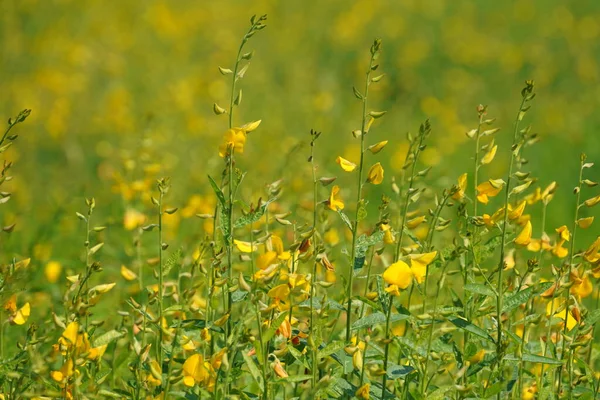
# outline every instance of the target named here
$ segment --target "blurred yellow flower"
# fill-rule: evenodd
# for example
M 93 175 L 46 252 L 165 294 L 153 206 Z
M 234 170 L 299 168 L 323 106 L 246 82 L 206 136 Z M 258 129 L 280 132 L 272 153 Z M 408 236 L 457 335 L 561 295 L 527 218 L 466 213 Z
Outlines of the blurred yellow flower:
M 128 208 L 125 213 L 123 223 L 125 229 L 129 231 L 136 229 L 144 223 L 147 217 L 142 213 L 132 208 Z
M 120 271 L 121 274 L 124 279 L 128 281 L 132 281 L 136 279 L 138 277 L 137 276 L 133 271 L 129 269 L 124 265 L 122 265 Z
M 367 182 L 377 185 L 382 183 L 384 176 L 384 172 L 383 168 L 379 162 L 375 164 L 369 169 L 367 176 Z
M 356 167 L 356 164 L 351 162 L 348 160 L 340 156 L 338 156 L 336 160 L 336 163 L 340 165 L 340 166 L 344 171 L 349 172 L 353 171 Z
M 531 241 L 532 231 L 532 227 L 531 222 L 528 221 L 524 228 L 523 228 L 519 234 L 515 239 L 515 244 L 523 246 L 527 246 Z
M 46 279 L 49 283 L 53 283 L 57 282 L 61 274 L 62 270 L 62 266 L 59 262 L 55 261 L 49 261 L 46 265 L 44 269 L 44 272 Z
M 477 199 L 480 203 L 487 204 L 489 200 L 489 197 L 493 197 L 499 194 L 503 187 L 505 183 L 502 179 L 491 179 L 482 183 L 477 186 L 477 193 L 478 191 Z
M 457 200 L 457 201 L 462 200 L 465 196 L 465 192 L 467 184 L 467 180 L 468 176 L 467 173 L 465 173 L 458 177 L 458 185 L 457 183 L 458 190 L 452 195 L 452 199 Z
M 328 206 L 331 210 L 335 211 L 344 209 L 344 203 L 338 196 L 340 189 L 338 185 L 334 185 L 331 190 L 331 193 L 329 199 Z

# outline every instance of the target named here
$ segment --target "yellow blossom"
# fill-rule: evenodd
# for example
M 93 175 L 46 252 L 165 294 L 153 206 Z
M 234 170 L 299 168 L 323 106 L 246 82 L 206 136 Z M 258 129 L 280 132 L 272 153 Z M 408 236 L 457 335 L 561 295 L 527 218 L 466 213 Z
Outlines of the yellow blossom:
M 566 225 L 564 225 L 556 229 L 556 231 L 559 235 L 562 240 L 569 241 L 570 239 L 570 233 Z
M 371 399 L 370 398 L 370 383 L 366 383 L 356 390 L 355 395 L 358 399 L 367 400 Z
M 136 279 L 138 277 L 137 276 L 134 272 L 129 269 L 124 265 L 122 265 L 121 268 L 120 272 L 123 278 L 128 281 L 132 281 Z
M 194 354 L 187 358 L 183 365 L 183 375 L 184 377 L 183 382 L 185 386 L 192 387 L 198 384 L 204 385 L 210 380 L 212 369 L 211 364 L 203 359 L 202 355 L 198 354 Z
M 424 282 L 427 272 L 427 266 L 434 260 L 437 255 L 437 251 L 427 253 L 410 255 L 411 266 L 410 268 L 413 275 L 417 282 L 420 284 Z
M 463 173 L 458 179 L 458 191 L 456 192 L 452 195 L 452 199 L 457 200 L 457 201 L 462 200 L 465 196 L 465 192 L 467 185 L 467 177 L 468 177 L 467 173 Z
M 125 229 L 129 231 L 133 230 L 145 223 L 146 217 L 144 214 L 132 208 L 128 208 L 125 213 L 123 223 Z
M 505 184 L 503 180 L 499 179 L 493 180 L 491 179 L 482 183 L 477 186 L 477 193 L 478 191 L 477 199 L 480 203 L 487 204 L 489 201 L 489 197 L 493 197 L 499 194 Z
M 334 185 L 331 190 L 331 194 L 330 194 L 328 206 L 331 210 L 335 211 L 344 209 L 344 204 L 343 202 L 338 196 L 340 189 L 338 185 Z
M 44 269 L 44 272 L 46 279 L 49 283 L 53 283 L 57 282 L 60 276 L 62 270 L 62 266 L 59 262 L 55 261 L 49 261 L 46 265 Z
M 592 224 L 594 220 L 594 219 L 593 215 L 592 217 L 580 218 L 577 222 L 578 226 L 583 229 L 585 229 L 589 228 Z
M 372 154 L 376 154 L 379 152 L 387 145 L 388 141 L 386 140 L 387 141 L 382 141 L 368 147 L 368 150 L 371 151 Z
M 532 228 L 531 222 L 528 221 L 526 225 L 515 239 L 515 244 L 523 246 L 526 246 L 531 242 Z
M 248 253 L 252 252 L 256 250 L 256 245 L 252 244 L 249 242 L 242 241 L 234 239 L 234 243 L 240 252 L 247 253 Z
M 383 280 L 390 285 L 396 285 L 400 289 L 405 289 L 412 283 L 413 274 L 410 267 L 406 263 L 402 261 L 397 262 L 392 264 L 384 271 L 383 276 Z
M 481 160 L 481 164 L 483 165 L 488 164 L 492 162 L 496 154 L 498 146 L 490 144 L 490 146 L 487 152 Z
M 577 270 L 573 270 L 571 274 L 570 278 L 573 283 L 570 289 L 570 293 L 578 296 L 581 298 L 585 298 L 591 295 L 593 291 L 592 281 L 589 278 L 589 274 L 584 273 L 582 278 Z
M 524 210 L 527 203 L 524 199 L 522 202 L 518 204 L 516 208 L 509 210 L 508 218 L 511 220 L 515 220 L 520 218 L 522 215 Z
M 384 172 L 383 168 L 379 162 L 375 164 L 369 169 L 367 176 L 367 182 L 377 185 L 382 183 L 384 176 Z
M 426 221 L 426 220 L 425 216 L 420 216 L 409 220 L 406 224 L 407 228 L 409 229 L 413 229 L 415 228 L 422 223 Z
M 233 128 L 226 131 L 224 135 L 223 143 L 219 147 L 219 156 L 223 158 L 224 157 L 230 154 L 232 150 L 236 153 L 243 153 L 247 135 L 245 130 L 240 128 Z
M 356 164 L 342 157 L 338 156 L 336 160 L 336 163 L 340 165 L 340 166 L 344 171 L 349 172 L 353 171 L 356 167 Z

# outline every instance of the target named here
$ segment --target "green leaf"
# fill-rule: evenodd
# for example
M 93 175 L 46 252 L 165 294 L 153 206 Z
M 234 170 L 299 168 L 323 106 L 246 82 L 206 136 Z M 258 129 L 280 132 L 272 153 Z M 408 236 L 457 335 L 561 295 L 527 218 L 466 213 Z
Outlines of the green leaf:
M 212 188 L 216 195 L 223 208 L 227 208 L 227 203 L 223 192 L 216 183 L 210 175 L 208 175 L 208 178 Z
M 455 388 L 453 385 L 447 385 L 449 386 L 444 386 L 437 389 L 433 392 L 427 395 L 427 400 L 442 400 L 452 397 L 447 395 L 447 393 Z
M 179 250 L 174 251 L 165 262 L 163 266 L 163 276 L 167 276 L 171 270 L 176 264 L 180 263 L 182 257 L 182 253 L 181 249 L 177 249 Z
M 586 325 L 588 325 L 592 326 L 597 323 L 600 319 L 600 309 L 598 309 L 588 314 L 584 321 Z
M 320 359 L 327 357 L 332 354 L 337 352 L 345 347 L 345 345 L 344 341 L 335 341 L 330 343 L 322 349 L 318 351 L 317 357 Z
M 98 347 L 109 343 L 123 336 L 124 334 L 125 333 L 114 330 L 111 330 L 99 336 L 95 339 L 93 343 L 93 347 Z
M 272 198 L 264 203 L 258 208 L 252 212 L 237 219 L 234 224 L 234 228 L 240 228 L 258 221 L 265 213 L 268 207 L 271 203 L 275 201 L 275 198 Z
M 364 317 L 356 321 L 352 325 L 352 330 L 355 330 L 374 326 L 378 324 L 385 324 L 386 320 L 386 315 L 381 312 L 377 312 Z M 390 317 L 390 323 L 409 319 L 411 316 L 404 314 L 392 314 Z
M 532 354 L 523 353 L 522 360 L 526 362 L 537 363 L 552 365 L 562 365 L 562 361 L 548 357 L 541 356 Z M 517 361 L 517 362 L 521 360 L 517 355 L 513 354 L 508 354 L 504 356 L 504 360 L 509 361 Z
M 459 317 L 451 319 L 448 320 L 460 329 L 463 330 L 487 340 L 493 343 L 494 341 L 492 337 L 483 329 L 473 324 L 467 320 Z
M 464 290 L 467 291 L 485 296 L 496 297 L 496 295 L 494 291 L 486 285 L 484 284 L 467 284 L 464 286 Z
M 342 211 L 338 209 L 337 211 L 340 216 L 342 220 L 350 231 L 351 233 L 353 230 L 352 225 L 347 215 Z
M 253 359 L 244 351 L 242 354 L 243 357 L 246 365 L 251 375 L 257 383 L 262 391 L 264 391 L 264 383 L 260 372 Z
M 537 287 L 529 287 L 514 294 L 504 299 L 504 303 L 502 309 L 503 313 L 509 312 L 526 302 L 535 294 L 539 294 L 544 292 L 554 284 L 553 282 L 543 282 Z
M 263 342 L 266 343 L 273 337 L 276 331 L 280 326 L 285 319 L 287 315 L 287 310 L 286 312 L 282 312 L 278 317 L 273 320 L 270 327 L 264 332 L 263 337 Z
M 362 257 L 366 257 L 366 254 L 369 248 L 374 245 L 383 241 L 384 236 L 385 232 L 383 231 L 378 231 L 369 236 L 364 235 L 364 234 L 357 238 L 356 249 L 355 254 L 357 258 Z

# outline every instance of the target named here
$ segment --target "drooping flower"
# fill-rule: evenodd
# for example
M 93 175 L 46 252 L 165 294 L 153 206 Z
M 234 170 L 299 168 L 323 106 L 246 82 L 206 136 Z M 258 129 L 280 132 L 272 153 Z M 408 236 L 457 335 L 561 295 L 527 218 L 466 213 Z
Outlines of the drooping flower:
M 421 254 L 410 254 L 411 267 L 411 271 L 414 277 L 419 284 L 423 283 L 427 274 L 427 266 L 434 260 L 437 255 L 437 251 Z
M 531 241 L 532 231 L 532 227 L 531 222 L 528 221 L 526 225 L 515 239 L 515 244 L 523 246 L 527 246 Z
M 600 235 L 590 246 L 586 251 L 585 251 L 583 256 L 585 260 L 592 264 L 594 264 L 600 261 Z
M 491 179 L 482 183 L 477 186 L 477 193 L 478 191 L 477 199 L 480 203 L 487 204 L 489 201 L 489 197 L 493 197 L 499 194 L 504 186 L 505 182 L 501 179 Z
M 458 190 L 452 195 L 452 199 L 458 201 L 462 200 L 465 196 L 465 192 L 467 185 L 467 177 L 468 177 L 467 173 L 465 173 L 458 177 L 458 185 L 457 183 Z
M 331 210 L 335 211 L 344 209 L 344 203 L 338 196 L 340 189 L 338 185 L 334 185 L 331 190 L 331 193 L 329 199 L 328 206 Z
M 382 183 L 384 176 L 384 170 L 380 163 L 379 162 L 375 164 L 369 169 L 367 176 L 367 182 L 377 185 Z
M 353 171 L 356 167 L 356 164 L 342 157 L 338 156 L 336 160 L 336 163 L 340 165 L 340 166 L 344 171 L 349 172 Z

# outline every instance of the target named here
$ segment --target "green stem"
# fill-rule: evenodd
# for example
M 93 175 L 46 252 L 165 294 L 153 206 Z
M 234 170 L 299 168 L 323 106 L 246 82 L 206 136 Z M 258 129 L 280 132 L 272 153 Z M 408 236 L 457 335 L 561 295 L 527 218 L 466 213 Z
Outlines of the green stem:
M 314 328 L 316 319 L 314 307 L 314 303 L 316 299 L 316 287 L 317 269 L 318 245 L 317 240 L 318 236 L 317 231 L 317 215 L 318 193 L 318 182 L 316 176 L 316 167 L 314 161 L 314 152 L 315 142 L 318 136 L 315 133 L 311 142 L 311 153 L 310 157 L 313 182 L 313 241 L 314 257 L 311 280 L 310 293 L 310 312 L 311 318 L 309 332 L 313 345 L 311 346 L 312 354 L 312 361 L 311 370 L 313 378 L 311 382 L 311 387 L 314 396 L 314 390 L 317 382 L 318 366 L 318 345 L 314 340 Z
M 583 165 L 585 161 L 585 157 L 583 154 L 580 159 L 580 167 L 578 185 L 576 192 L 576 205 L 570 246 L 567 279 L 570 279 L 572 271 L 574 256 L 575 242 L 581 197 L 581 192 L 583 176 Z M 566 337 L 568 329 L 568 320 L 570 317 L 569 305 L 570 295 L 570 289 L 565 289 L 565 319 L 563 331 L 563 340 L 561 354 L 561 360 L 565 360 L 566 344 L 567 340 Z M 563 364 L 558 369 L 558 393 L 560 394 L 562 383 Z M 572 398 L 572 386 L 570 381 L 568 386 L 569 398 Z M 569 349 L 569 353 L 573 352 Z
M 163 327 L 162 329 L 163 313 L 164 308 L 163 305 L 164 285 L 163 278 L 163 252 L 162 245 L 163 241 L 162 236 L 162 216 L 163 212 L 162 208 L 163 204 L 163 193 L 162 188 L 159 188 L 158 213 L 158 238 L 159 260 L 159 272 L 158 281 L 159 287 L 158 302 L 159 308 L 158 329 L 159 331 L 157 347 L 157 358 L 162 372 L 163 358 L 163 349 L 162 345 L 163 341 Z

